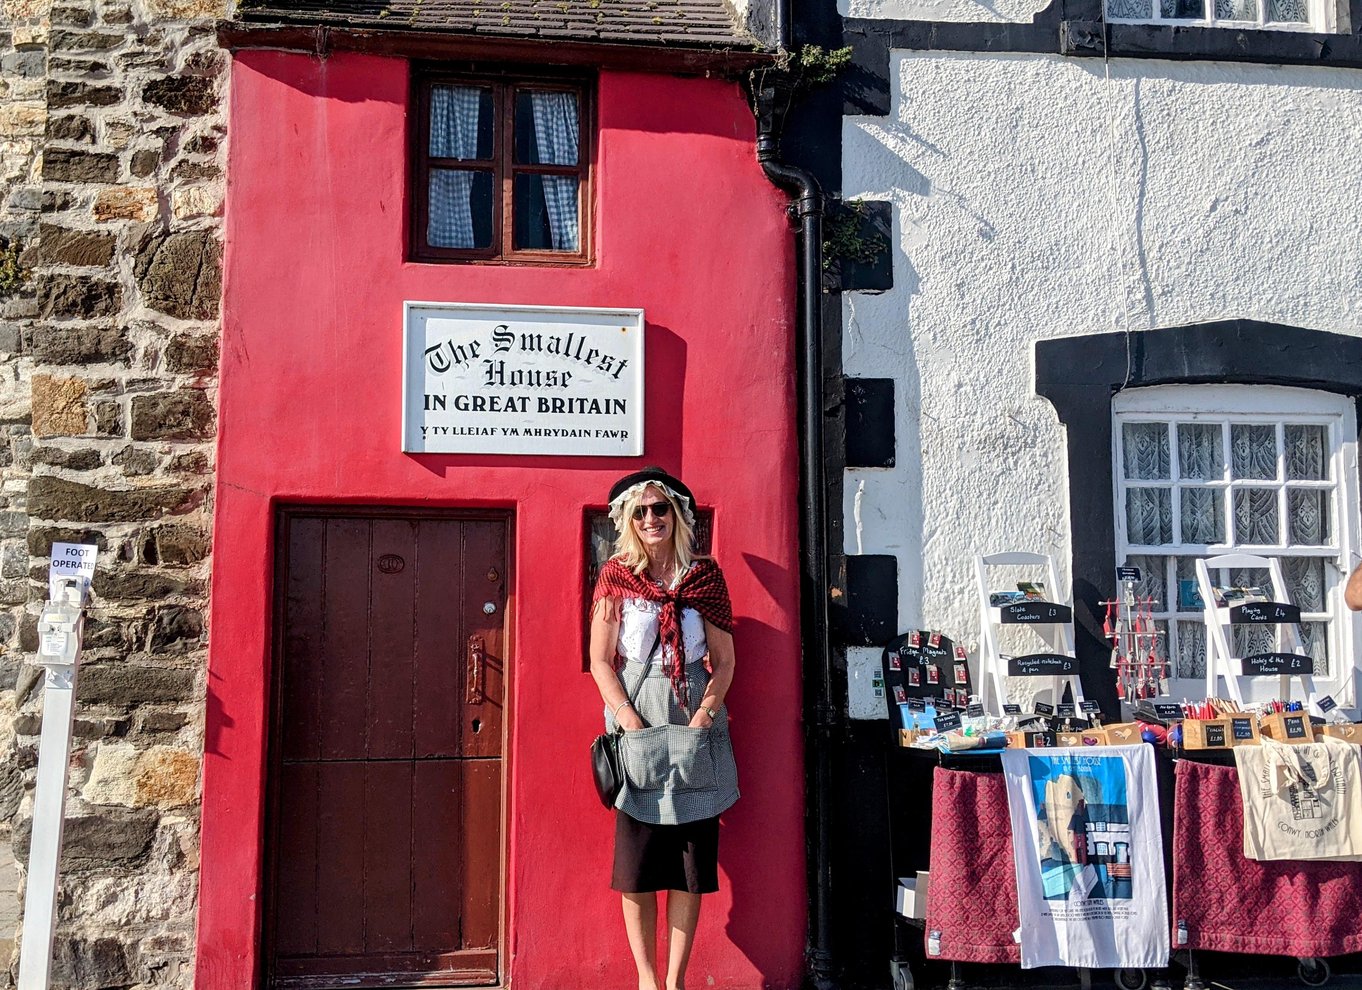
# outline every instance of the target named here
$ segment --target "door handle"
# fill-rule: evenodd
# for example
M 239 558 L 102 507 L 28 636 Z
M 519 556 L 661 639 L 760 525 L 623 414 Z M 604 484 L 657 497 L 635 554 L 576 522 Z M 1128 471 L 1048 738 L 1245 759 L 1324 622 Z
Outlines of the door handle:
M 485 700 L 483 684 L 483 670 L 485 663 L 485 651 L 484 640 L 481 635 L 471 635 L 468 641 L 466 704 L 481 704 Z

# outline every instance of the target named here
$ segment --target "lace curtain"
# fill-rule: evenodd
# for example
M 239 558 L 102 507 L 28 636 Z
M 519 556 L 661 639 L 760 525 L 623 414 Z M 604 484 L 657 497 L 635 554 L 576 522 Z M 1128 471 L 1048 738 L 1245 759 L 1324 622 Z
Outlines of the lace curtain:
M 533 116 L 538 163 L 576 165 L 579 158 L 579 115 L 576 95 L 570 92 L 530 92 Z M 553 250 L 564 251 L 579 250 L 578 179 L 570 176 L 543 175 L 538 177 L 541 181 Z
M 477 158 L 481 102 L 484 91 L 476 87 L 456 86 L 437 86 L 431 90 L 429 154 L 434 157 L 468 160 Z M 429 210 L 427 240 L 431 246 L 449 248 L 472 248 L 476 246 L 473 221 L 472 194 L 475 171 L 432 169 L 429 175 Z

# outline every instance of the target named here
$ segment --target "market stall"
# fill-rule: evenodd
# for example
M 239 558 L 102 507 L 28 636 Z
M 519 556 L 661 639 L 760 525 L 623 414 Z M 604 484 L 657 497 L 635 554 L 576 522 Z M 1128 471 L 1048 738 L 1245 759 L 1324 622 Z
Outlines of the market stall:
M 1055 576 L 1002 589 L 985 583 L 985 558 L 980 558 L 980 594 L 985 633 L 973 665 L 965 650 L 941 630 L 911 630 L 885 645 L 881 670 L 892 733 L 890 800 L 897 884 L 895 982 L 901 988 L 913 985 L 915 960 L 948 962 L 952 990 L 969 987 L 971 966 L 1067 967 L 1067 980 L 1087 986 L 1096 970 L 1113 970 L 1117 985 L 1205 987 L 1198 952 L 1292 957 L 1302 982 L 1319 986 L 1331 977 L 1328 959 L 1362 951 L 1362 729 L 1313 688 L 1293 609 L 1277 581 L 1271 589 L 1220 587 L 1211 578 L 1224 557 L 1203 563 L 1200 576 L 1213 669 L 1205 700 L 1168 698 L 1157 635 L 1133 589 L 1140 576 L 1125 567 L 1107 621 L 1123 701 L 1120 719 L 1107 719 L 1081 695 L 1064 664 L 1068 603 L 1049 599 Z M 1042 633 L 1046 647 L 1026 653 L 1004 653 L 1009 624 Z M 1240 684 L 1272 677 L 1281 697 L 1250 702 Z M 1253 625 L 1256 653 L 1234 657 L 1235 626 Z M 1034 563 L 1039 555 L 1006 554 L 1006 563 Z M 906 784 L 916 793 L 911 806 L 895 798 Z M 1227 568 L 1259 563 L 1238 554 Z

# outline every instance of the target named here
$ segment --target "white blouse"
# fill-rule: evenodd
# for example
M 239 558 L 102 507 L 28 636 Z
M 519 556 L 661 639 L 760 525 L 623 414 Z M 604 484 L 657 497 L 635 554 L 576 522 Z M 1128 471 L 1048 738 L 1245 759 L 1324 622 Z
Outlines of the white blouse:
M 626 598 L 621 601 L 621 620 L 618 645 L 618 652 L 628 661 L 637 662 L 646 659 L 657 636 L 661 603 L 639 598 Z M 695 663 L 705 657 L 708 651 L 704 619 L 696 609 L 682 608 L 680 614 L 681 632 L 687 663 Z M 665 647 L 659 647 L 659 659 L 664 656 Z

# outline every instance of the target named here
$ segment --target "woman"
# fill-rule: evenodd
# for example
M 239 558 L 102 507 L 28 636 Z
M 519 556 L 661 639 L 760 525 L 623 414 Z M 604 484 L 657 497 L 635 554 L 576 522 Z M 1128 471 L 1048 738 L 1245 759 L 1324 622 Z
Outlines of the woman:
M 718 814 L 737 801 L 738 791 L 724 702 L 734 671 L 731 606 L 722 572 L 714 561 L 694 555 L 693 497 L 683 482 L 652 466 L 618 480 L 610 492 L 610 514 L 617 531 L 616 554 L 603 566 L 593 597 L 590 648 L 591 672 L 606 707 L 607 731 L 623 730 L 620 746 L 625 782 L 617 802 L 612 888 L 622 894 L 626 932 L 638 972 L 640 990 L 682 990 L 703 894 L 717 890 Z M 668 955 L 665 984 L 659 982 L 654 956 L 659 890 L 667 890 Z

